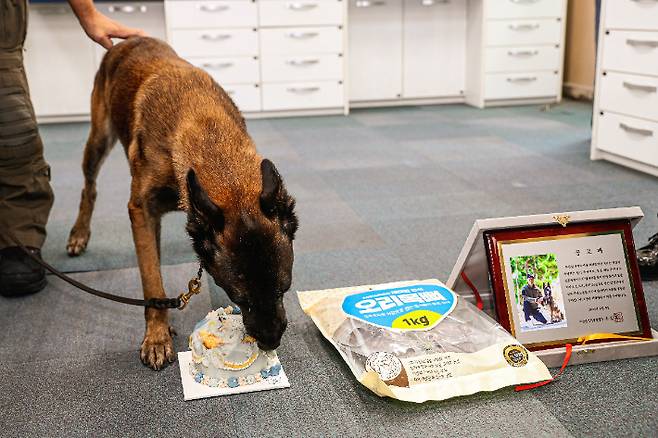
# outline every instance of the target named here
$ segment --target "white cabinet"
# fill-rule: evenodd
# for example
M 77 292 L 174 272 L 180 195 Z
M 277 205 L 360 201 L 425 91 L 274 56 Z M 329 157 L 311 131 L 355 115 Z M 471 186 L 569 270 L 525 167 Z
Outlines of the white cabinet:
M 403 98 L 421 98 L 463 95 L 465 76 L 465 60 L 466 8 L 463 0 L 404 0 L 403 68 L 402 73 L 403 82 L 402 93 Z
M 79 116 L 90 113 L 90 99 L 96 67 L 93 44 L 83 32 L 69 6 L 64 3 L 55 3 L 51 4 L 30 4 L 27 36 L 25 44 L 25 67 L 35 112 L 38 117 Z
M 351 0 L 349 12 L 349 53 L 350 100 L 354 102 L 387 102 L 394 101 L 401 103 L 415 99 L 458 97 L 463 94 L 465 70 L 466 3 L 461 0 L 384 0 L 380 1 L 360 0 Z
M 561 100 L 566 12 L 566 0 L 469 0 L 467 41 L 466 102 L 479 107 L 500 105 L 521 104 L 528 102 L 556 102 Z
M 605 159 L 658 176 L 658 1 L 608 0 L 603 2 L 599 35 L 591 153 L 591 159 Z
M 402 93 L 402 0 L 349 0 L 349 97 L 350 101 L 365 101 L 395 99 L 400 98 Z
M 247 112 L 256 112 L 261 110 L 259 49 L 258 8 L 255 2 L 243 0 L 227 0 L 223 1 L 211 0 L 194 1 L 184 0 L 164 0 L 167 29 L 167 39 L 177 53 L 191 63 L 207 71 L 231 97 L 240 110 Z
M 355 106 L 465 102 L 477 106 L 560 101 L 561 96 L 566 0 L 189 0 L 137 1 L 95 2 L 100 12 L 129 27 L 141 28 L 150 36 L 167 40 L 180 56 L 207 72 L 229 93 L 239 108 L 250 115 L 271 115 L 348 113 L 348 102 Z M 26 46 L 26 67 L 37 117 L 43 121 L 88 117 L 93 78 L 105 50 L 88 39 L 66 3 L 32 4 Z M 641 96 L 642 88 L 628 86 L 653 84 L 658 71 L 658 0 L 620 0 L 606 3 L 607 19 L 606 50 L 616 55 L 603 57 L 601 63 L 611 77 L 600 82 L 610 95 L 601 101 L 626 115 L 637 117 L 640 108 L 653 108 L 654 100 Z
M 323 112 L 346 112 L 343 87 L 344 75 L 344 33 L 345 3 L 341 0 L 306 0 L 302 1 L 260 0 L 205 0 L 199 1 L 177 0 L 165 0 L 168 41 L 180 55 L 195 65 L 206 70 L 227 92 L 242 111 L 249 113 L 317 110 Z
M 347 111 L 344 87 L 344 23 L 346 11 L 345 2 L 341 0 L 306 0 L 302 1 L 260 0 L 259 5 L 262 94 L 263 111 L 277 112 L 306 110 L 321 111 L 334 110 Z

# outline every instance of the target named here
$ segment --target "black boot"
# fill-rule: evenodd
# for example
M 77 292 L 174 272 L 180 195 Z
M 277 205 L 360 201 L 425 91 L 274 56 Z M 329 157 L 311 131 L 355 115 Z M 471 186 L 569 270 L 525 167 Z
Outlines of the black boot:
M 47 282 L 44 268 L 33 260 L 18 247 L 11 247 L 0 250 L 0 295 L 7 297 L 23 296 L 41 291 L 46 285 Z M 41 257 L 40 250 L 35 248 L 28 248 L 36 257 Z
M 637 258 L 641 276 L 643 280 L 654 280 L 658 279 L 658 233 L 650 237 L 647 245 L 637 250 Z

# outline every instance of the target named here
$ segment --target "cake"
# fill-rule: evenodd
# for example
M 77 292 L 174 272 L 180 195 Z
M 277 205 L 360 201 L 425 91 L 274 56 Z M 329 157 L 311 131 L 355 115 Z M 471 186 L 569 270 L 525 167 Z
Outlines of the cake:
M 252 384 L 277 377 L 282 370 L 275 351 L 267 351 L 260 350 L 255 339 L 247 334 L 244 326 L 239 308 L 230 306 L 209 312 L 206 317 L 197 324 L 189 338 L 189 347 L 192 353 L 192 359 L 189 370 L 194 379 L 198 383 L 212 387 L 226 387 L 233 388 Z

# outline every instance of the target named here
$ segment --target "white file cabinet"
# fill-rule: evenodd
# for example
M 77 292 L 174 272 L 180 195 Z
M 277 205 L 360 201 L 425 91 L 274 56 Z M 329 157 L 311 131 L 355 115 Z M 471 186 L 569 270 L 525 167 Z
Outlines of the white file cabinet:
M 462 0 L 349 0 L 349 71 L 350 87 L 349 98 L 353 106 L 370 106 L 407 103 L 417 103 L 419 99 L 430 101 L 456 97 L 460 99 L 464 92 L 466 24 L 466 2 Z
M 340 0 L 307 0 L 303 1 L 275 0 L 260 0 L 258 4 L 259 10 L 262 95 L 262 111 L 286 111 L 339 109 L 346 112 L 344 85 L 344 37 L 345 3 Z
M 658 176 L 658 1 L 606 0 L 602 6 L 597 65 L 591 155 L 592 159 L 605 159 Z
M 468 53 L 466 83 L 466 102 L 479 107 L 542 102 L 556 102 L 561 100 L 566 9 L 566 0 L 469 0 L 469 29 L 467 35 Z
M 240 110 L 247 112 L 259 112 L 262 107 L 261 101 L 258 24 L 258 8 L 255 2 L 247 0 L 204 0 L 200 1 L 180 0 L 165 0 L 165 11 L 167 27 L 167 39 L 178 54 L 194 65 L 204 69 L 220 84 L 233 100 Z

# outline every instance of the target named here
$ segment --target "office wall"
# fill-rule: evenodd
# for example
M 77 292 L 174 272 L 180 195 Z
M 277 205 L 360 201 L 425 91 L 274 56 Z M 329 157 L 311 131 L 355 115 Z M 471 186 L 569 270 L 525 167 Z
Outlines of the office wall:
M 595 0 L 569 0 L 568 4 L 566 38 L 564 81 L 564 92 L 566 96 L 582 99 L 592 99 L 595 70 L 595 55 L 596 51 L 595 38 Z

